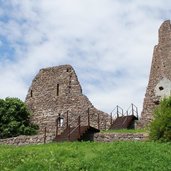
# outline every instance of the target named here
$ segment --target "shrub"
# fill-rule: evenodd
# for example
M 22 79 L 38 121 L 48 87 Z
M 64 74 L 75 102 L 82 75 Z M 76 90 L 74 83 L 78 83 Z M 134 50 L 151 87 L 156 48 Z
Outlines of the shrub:
M 24 102 L 17 98 L 6 98 L 5 100 L 1 99 L 0 100 L 0 138 L 6 138 L 21 135 L 29 135 L 36 134 L 38 127 L 38 126 L 31 123 L 30 122 L 30 117 L 31 115 Z
M 151 122 L 150 127 L 150 137 L 151 139 L 157 141 L 155 140 L 164 141 L 171 141 L 171 97 L 167 97 L 169 98 L 164 98 L 156 108 L 154 111 L 154 120 Z

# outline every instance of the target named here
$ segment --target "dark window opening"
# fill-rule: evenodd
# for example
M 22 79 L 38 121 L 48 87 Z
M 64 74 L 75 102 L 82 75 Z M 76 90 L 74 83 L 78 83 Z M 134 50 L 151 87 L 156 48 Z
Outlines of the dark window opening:
M 159 88 L 160 91 L 164 90 L 164 89 L 161 85 Z
M 32 98 L 33 94 L 33 91 L 31 90 L 30 95 Z
M 68 89 L 69 89 L 68 91 L 70 94 L 71 90 L 71 81 L 72 75 L 70 75 L 69 78 L 69 82 Z
M 59 96 L 59 84 L 57 84 L 57 90 L 56 95 Z
M 70 68 L 66 68 L 68 69 L 65 71 L 70 72 Z
M 68 89 L 69 87 L 69 94 L 71 91 L 71 86 L 69 84 Z
M 157 99 L 154 103 L 156 104 L 154 105 L 159 105 L 160 103 L 159 99 L 158 101 Z

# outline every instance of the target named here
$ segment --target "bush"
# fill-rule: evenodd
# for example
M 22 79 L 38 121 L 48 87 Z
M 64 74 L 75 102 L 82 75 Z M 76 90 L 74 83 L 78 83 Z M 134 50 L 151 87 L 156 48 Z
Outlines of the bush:
M 37 132 L 38 126 L 31 123 L 30 122 L 30 117 L 31 115 L 24 102 L 17 98 L 6 98 L 5 100 L 1 99 L 0 100 L 0 138 L 5 138 L 12 137 L 20 135 L 29 135 L 36 134 Z
M 169 98 L 165 98 L 162 100 L 161 101 L 158 107 L 157 106 L 154 112 L 154 120 L 151 122 L 150 127 L 150 137 L 151 139 L 157 141 L 155 140 L 163 141 L 171 141 L 171 97 L 167 97 Z

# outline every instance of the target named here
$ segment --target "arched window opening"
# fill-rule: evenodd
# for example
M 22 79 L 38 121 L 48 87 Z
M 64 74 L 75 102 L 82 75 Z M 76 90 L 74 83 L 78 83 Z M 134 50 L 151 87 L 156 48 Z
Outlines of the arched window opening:
M 58 127 L 62 127 L 63 125 L 64 118 L 60 115 L 62 114 L 58 114 L 58 118 L 56 120 L 56 124 Z

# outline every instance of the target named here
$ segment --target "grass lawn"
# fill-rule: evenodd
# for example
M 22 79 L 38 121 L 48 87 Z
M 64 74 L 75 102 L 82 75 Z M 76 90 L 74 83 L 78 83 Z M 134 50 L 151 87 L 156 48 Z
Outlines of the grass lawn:
M 72 143 L 53 143 L 42 145 L 33 145 L 17 147 L 11 146 L 0 146 L 0 170 L 3 171 L 171 171 L 171 144 L 169 143 L 164 144 L 160 143 L 150 142 L 118 142 L 108 143 L 86 142 L 76 142 Z

